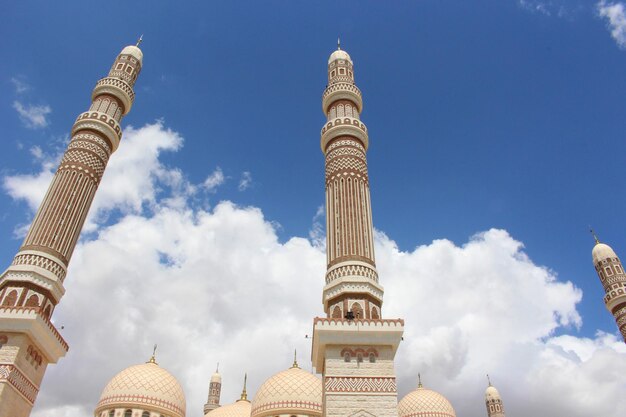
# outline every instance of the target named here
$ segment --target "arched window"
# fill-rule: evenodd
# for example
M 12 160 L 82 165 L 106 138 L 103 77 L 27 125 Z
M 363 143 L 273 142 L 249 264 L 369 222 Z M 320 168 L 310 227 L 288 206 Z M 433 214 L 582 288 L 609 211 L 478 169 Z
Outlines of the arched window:
M 341 310 L 339 306 L 335 306 L 333 309 L 333 311 L 331 317 L 334 318 L 341 318 L 342 316 Z
M 350 362 L 351 360 L 351 356 L 349 352 L 346 352 L 344 355 L 344 361 L 346 362 Z
M 363 362 L 363 357 L 362 353 L 358 353 L 357 356 L 357 362 L 359 363 Z
M 150 413 L 146 411 L 145 410 L 142 414 L 142 417 L 150 417 Z
M 44 316 L 47 318 L 50 318 L 51 310 L 51 306 L 49 305 L 45 308 L 44 312 Z
M 110 410 L 109 415 L 109 417 L 114 417 L 115 413 L 115 412 L 114 410 Z
M 372 308 L 371 317 L 373 319 L 379 319 L 380 317 L 378 311 L 379 310 L 375 307 Z
M 363 310 L 359 303 L 355 303 L 357 302 L 353 303 L 351 311 L 353 312 L 354 316 L 355 319 L 359 319 L 363 318 Z
M 30 307 L 38 307 L 39 305 L 39 299 L 37 295 L 33 294 L 27 300 L 25 306 Z
M 16 290 L 12 290 L 5 298 L 2 304 L 4 306 L 15 306 L 18 296 L 18 294 Z
M 132 410 L 128 409 L 127 409 L 124 414 L 124 417 L 132 417 Z
M 371 363 L 375 363 L 376 359 L 375 355 L 374 353 L 370 353 L 369 356 L 369 362 Z

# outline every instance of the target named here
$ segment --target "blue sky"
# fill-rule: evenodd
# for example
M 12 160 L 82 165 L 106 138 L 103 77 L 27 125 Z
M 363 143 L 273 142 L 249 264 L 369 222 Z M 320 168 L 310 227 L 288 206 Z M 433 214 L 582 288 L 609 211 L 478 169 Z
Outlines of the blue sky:
M 368 154 L 375 226 L 406 252 L 445 238 L 462 247 L 472 235 L 494 228 L 506 230 L 535 264 L 549 269 L 553 276 L 582 290 L 582 300 L 575 306 L 583 321 L 554 328 L 551 334 L 594 339 L 598 331 L 617 334 L 615 322 L 602 303 L 603 292 L 591 262 L 592 241 L 589 226 L 620 255 L 626 254 L 626 195 L 623 190 L 626 120 L 626 24 L 614 8 L 602 17 L 600 7 L 620 6 L 621 2 L 504 0 L 426 1 L 407 2 L 303 1 L 111 2 L 99 11 L 93 2 L 15 2 L 4 4 L 0 28 L 0 112 L 4 149 L 0 156 L 0 176 L 36 175 L 62 149 L 76 115 L 87 108 L 94 82 L 105 75 L 119 50 L 143 34 L 144 67 L 136 86 L 137 100 L 122 125 L 138 128 L 158 121 L 184 138 L 184 146 L 159 154 L 159 163 L 178 171 L 189 184 L 202 184 L 210 174 L 221 171 L 224 177 L 218 191 L 206 189 L 189 197 L 186 203 L 194 210 L 209 210 L 223 200 L 260 209 L 282 244 L 296 236 L 308 237 L 323 201 L 323 157 L 319 147 L 319 132 L 322 125 L 321 95 L 326 83 L 326 59 L 336 46 L 337 35 L 354 60 L 356 81 L 364 95 L 363 121 L 368 125 L 371 145 Z M 8 265 L 20 243 L 15 230 L 28 223 L 33 213 L 23 198 L 11 198 L 5 182 L 0 218 L 0 262 Z M 152 210 L 145 206 L 139 210 L 113 206 L 85 238 L 93 241 L 102 231 L 130 214 L 141 216 Z M 168 192 L 156 185 L 153 203 L 158 205 Z M 244 178 L 250 179 L 248 186 L 239 187 Z M 31 117 L 39 108 L 39 120 Z

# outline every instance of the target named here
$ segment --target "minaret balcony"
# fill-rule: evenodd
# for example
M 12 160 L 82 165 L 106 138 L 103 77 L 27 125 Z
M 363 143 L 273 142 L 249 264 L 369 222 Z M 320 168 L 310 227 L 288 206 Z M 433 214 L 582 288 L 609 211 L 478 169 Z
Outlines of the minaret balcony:
M 331 304 L 331 302 L 341 295 L 348 294 L 360 294 L 370 296 L 378 301 L 380 306 L 383 303 L 384 290 L 382 286 L 370 279 L 359 276 L 350 276 L 336 279 L 325 286 L 323 290 L 322 300 L 325 310 L 327 310 Z
M 369 145 L 367 129 L 364 123 L 363 123 L 358 119 L 350 117 L 342 117 L 327 122 L 321 130 L 321 146 L 322 152 L 325 152 L 327 146 L 330 141 L 338 137 L 345 136 L 351 136 L 360 140 L 366 151 Z
M 118 122 L 112 117 L 105 113 L 94 111 L 89 111 L 79 115 L 72 129 L 71 134 L 72 136 L 81 130 L 90 130 L 98 132 L 105 136 L 111 144 L 112 148 L 111 152 L 115 152 L 117 149 L 121 140 L 122 134 L 121 128 Z
M 363 108 L 362 94 L 358 87 L 354 83 L 342 82 L 329 84 L 322 95 L 322 109 L 325 115 L 326 114 L 332 103 L 338 100 L 343 100 L 341 99 L 349 100 L 356 104 L 359 113 L 361 113 Z
M 106 77 L 98 81 L 92 93 L 92 102 L 98 96 L 104 94 L 108 94 L 117 98 L 122 102 L 124 110 L 124 115 L 128 114 L 134 101 L 135 94 L 131 86 L 123 80 L 111 77 Z

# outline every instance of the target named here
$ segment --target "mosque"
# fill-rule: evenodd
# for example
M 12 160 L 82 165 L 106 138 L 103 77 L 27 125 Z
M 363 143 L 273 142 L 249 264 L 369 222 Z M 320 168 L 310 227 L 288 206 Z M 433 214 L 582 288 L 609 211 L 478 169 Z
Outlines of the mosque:
M 369 182 L 366 155 L 369 143 L 367 129 L 360 116 L 363 109 L 362 95 L 354 80 L 354 66 L 350 55 L 338 46 L 328 59 L 328 84 L 322 95 L 322 109 L 327 119 L 321 130 L 321 149 L 325 157 L 327 268 L 323 293 L 324 316 L 313 318 L 312 364 L 318 376 L 300 368 L 295 358 L 292 366 L 269 377 L 249 400 L 245 380 L 240 398 L 231 404 L 220 405 L 221 377 L 217 370 L 210 378 L 208 399 L 203 409 L 205 417 L 456 417 L 455 409 L 443 395 L 418 383 L 417 388 L 398 401 L 394 361 L 405 328 L 402 318 L 383 318 L 382 305 L 384 290 L 379 281 L 375 260 Z M 47 365 L 58 361 L 68 351 L 68 346 L 49 319 L 65 291 L 63 284 L 69 262 L 87 214 L 109 159 L 118 147 L 122 136 L 121 120 L 131 109 L 135 94 L 133 88 L 143 64 L 143 55 L 138 43 L 122 49 L 107 76 L 96 83 L 89 110 L 79 115 L 71 131 L 71 140 L 20 250 L 0 280 L 0 417 L 26 417 L 30 415 Z M 148 362 L 126 368 L 113 377 L 104 388 L 94 411 L 94 417 L 185 417 L 187 407 L 184 391 L 175 377 L 158 364 L 154 354 Z M 626 341 L 626 275 L 617 256 L 611 248 L 597 240 L 592 252 L 594 266 L 606 291 L 605 302 Z M 501 396 L 489 381 L 484 398 L 487 417 L 505 417 Z

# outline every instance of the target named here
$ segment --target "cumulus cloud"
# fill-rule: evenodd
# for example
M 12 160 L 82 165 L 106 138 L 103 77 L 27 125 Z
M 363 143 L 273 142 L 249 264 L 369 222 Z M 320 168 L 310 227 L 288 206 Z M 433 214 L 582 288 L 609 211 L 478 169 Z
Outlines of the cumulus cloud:
M 186 390 L 188 417 L 199 417 L 206 398 L 209 379 L 218 360 L 223 377 L 222 405 L 238 399 L 244 372 L 248 372 L 250 396 L 267 377 L 290 366 L 293 349 L 297 348 L 301 367 L 310 370 L 310 338 L 313 317 L 322 314 L 321 295 L 325 265 L 324 250 L 318 239 L 295 237 L 279 241 L 275 225 L 264 218 L 262 209 L 222 201 L 209 210 L 193 206 L 191 194 L 183 190 L 184 175 L 174 168 L 165 168 L 158 157 L 161 150 L 178 150 L 183 140 L 159 123 L 133 130 L 125 139 L 146 145 L 161 140 L 152 151 L 152 169 L 143 171 L 149 182 L 130 181 L 136 188 L 142 209 L 129 202 L 129 194 L 112 195 L 122 214 L 104 223 L 95 218 L 96 231 L 79 242 L 66 280 L 67 292 L 53 318 L 72 348 L 65 359 L 49 368 L 32 416 L 62 415 L 68 417 L 90 415 L 106 382 L 123 368 L 149 359 L 153 343 L 158 343 L 157 361 L 177 377 Z M 405 338 L 395 359 L 401 396 L 413 388 L 419 371 L 426 385 L 447 395 L 461 416 L 484 417 L 484 374 L 490 372 L 511 415 L 591 416 L 620 417 L 626 413 L 626 348 L 614 334 L 599 333 L 593 339 L 575 336 L 582 319 L 575 308 L 582 295 L 580 290 L 548 268 L 535 264 L 524 252 L 523 244 L 503 230 L 493 229 L 473 236 L 463 246 L 444 239 L 406 251 L 400 250 L 393 240 L 380 231 L 376 235 L 377 264 L 385 291 L 384 317 L 402 317 L 406 320 Z M 125 175 L 105 175 L 102 187 L 124 186 Z M 131 146 L 122 146 L 114 158 L 138 161 Z M 319 208 L 311 223 L 312 232 L 324 209 Z
M 252 176 L 250 172 L 246 171 L 244 171 L 241 176 L 238 186 L 238 190 L 240 191 L 244 191 L 249 188 L 252 184 Z
M 597 7 L 599 15 L 607 20 L 607 25 L 613 38 L 620 48 L 626 49 L 626 7 L 624 3 L 620 2 L 608 2 L 604 0 L 598 2 Z
M 203 184 L 205 189 L 210 192 L 216 192 L 217 188 L 224 183 L 225 177 L 221 168 L 217 167 L 206 179 Z
M 13 101 L 13 107 L 18 113 L 21 120 L 27 128 L 34 129 L 39 129 L 48 126 L 49 122 L 47 116 L 52 110 L 48 105 L 25 105 L 19 101 Z

